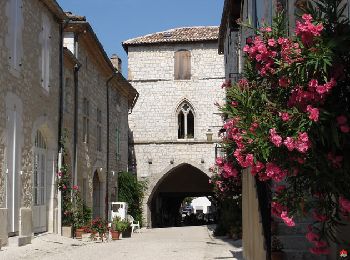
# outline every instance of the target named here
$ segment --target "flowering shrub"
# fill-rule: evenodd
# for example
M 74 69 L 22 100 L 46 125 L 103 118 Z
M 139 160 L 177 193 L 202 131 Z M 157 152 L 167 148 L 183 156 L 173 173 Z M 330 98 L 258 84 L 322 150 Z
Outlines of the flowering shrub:
M 296 24 L 295 37 L 286 37 L 284 11 L 278 11 L 271 27 L 265 26 L 259 29 L 256 36 L 248 40 L 243 50 L 246 55 L 244 78 L 234 85 L 225 84 L 227 91 L 227 103 L 221 108 L 228 118 L 224 126 L 226 131 L 223 141 L 227 157 L 218 159 L 216 163 L 218 171 L 213 180 L 217 190 L 223 193 L 236 190 L 240 191 L 241 170 L 246 168 L 261 181 L 270 181 L 273 192 L 272 214 L 282 219 L 287 226 L 295 226 L 294 216 L 303 216 L 310 214 L 315 222 L 310 225 L 306 237 L 315 246 L 309 250 L 316 254 L 325 254 L 329 252 L 329 239 L 336 240 L 335 232 L 337 227 L 345 222 L 350 213 L 350 163 L 349 159 L 350 145 L 349 127 L 350 69 L 350 29 L 348 20 L 343 18 L 339 0 L 319 0 L 317 9 L 311 6 Z

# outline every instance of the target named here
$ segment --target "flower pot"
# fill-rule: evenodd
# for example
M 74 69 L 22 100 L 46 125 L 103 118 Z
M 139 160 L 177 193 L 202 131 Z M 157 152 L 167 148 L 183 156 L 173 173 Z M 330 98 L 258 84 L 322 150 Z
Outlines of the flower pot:
M 82 239 L 82 234 L 84 233 L 84 229 L 82 228 L 78 228 L 77 230 L 76 228 L 75 234 L 75 238 L 80 239 Z
M 72 226 L 63 226 L 62 229 L 62 236 L 69 238 L 73 237 L 72 236 Z
M 131 233 L 132 231 L 131 227 L 122 232 L 122 237 L 125 238 L 130 238 L 131 237 Z
M 284 258 L 284 252 L 280 251 L 274 251 L 276 252 L 271 252 L 271 260 L 283 260 Z
M 112 230 L 111 232 L 112 240 L 119 240 L 120 238 L 120 232 Z

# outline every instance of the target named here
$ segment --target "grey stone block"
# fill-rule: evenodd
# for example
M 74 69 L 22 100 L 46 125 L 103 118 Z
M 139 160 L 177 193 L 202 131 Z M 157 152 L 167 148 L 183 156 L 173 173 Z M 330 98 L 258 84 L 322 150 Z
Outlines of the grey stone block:
M 32 209 L 30 208 L 21 208 L 20 211 L 20 234 L 19 232 L 20 237 L 31 237 L 32 233 L 32 213 Z
M 7 215 L 8 209 L 6 208 L 0 208 L 0 220 L 1 218 L 0 225 L 0 249 L 2 244 L 4 246 L 8 244 L 8 240 L 7 221 Z
M 31 244 L 31 238 L 33 237 L 29 236 L 21 236 L 23 237 L 19 237 L 18 240 L 18 246 L 23 246 L 29 244 Z

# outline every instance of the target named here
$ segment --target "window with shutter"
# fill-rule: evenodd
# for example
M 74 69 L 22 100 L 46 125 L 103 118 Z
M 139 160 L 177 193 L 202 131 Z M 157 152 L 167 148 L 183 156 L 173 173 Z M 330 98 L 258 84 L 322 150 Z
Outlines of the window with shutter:
M 49 20 L 49 18 L 45 15 L 43 13 L 42 20 L 42 44 L 41 71 L 41 79 L 42 87 L 48 91 L 49 90 L 50 72 L 50 47 L 51 49 L 50 43 L 51 35 L 50 37 L 51 31 Z
M 89 102 L 87 98 L 84 98 L 83 101 L 83 142 L 85 143 L 89 143 L 89 110 Z
M 7 42 L 7 46 L 9 50 L 9 56 L 8 54 L 9 63 L 11 68 L 16 70 L 20 70 L 22 63 L 22 41 L 23 19 L 23 11 L 22 0 L 8 0 L 7 12 L 8 24 L 8 33 L 6 41 Z
M 174 62 L 174 79 L 177 80 L 187 80 L 191 79 L 191 55 L 190 51 L 186 50 L 180 50 L 176 52 L 175 51 Z

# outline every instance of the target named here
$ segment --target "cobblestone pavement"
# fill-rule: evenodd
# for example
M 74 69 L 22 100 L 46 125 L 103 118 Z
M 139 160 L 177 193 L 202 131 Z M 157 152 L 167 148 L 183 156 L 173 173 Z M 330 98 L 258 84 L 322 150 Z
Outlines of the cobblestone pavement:
M 198 260 L 221 259 L 241 260 L 242 256 L 241 241 L 234 241 L 222 238 L 213 238 L 210 232 L 206 226 L 198 226 L 194 227 L 181 227 L 157 229 L 142 229 L 140 234 L 136 233 L 130 238 L 122 239 L 118 241 L 112 241 L 103 243 L 99 242 L 84 242 L 66 238 L 50 234 L 42 234 L 36 237 L 32 240 L 32 244 L 22 247 L 17 247 L 11 246 L 2 248 L 0 255 L 0 260 L 25 259 L 79 259 L 84 260 L 89 259 L 100 260 L 104 259 L 143 260 Z

